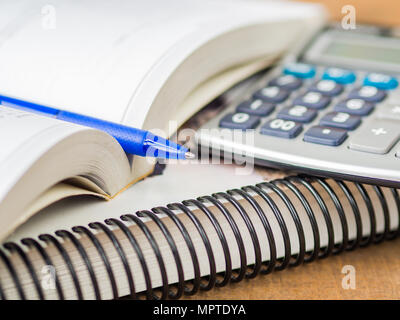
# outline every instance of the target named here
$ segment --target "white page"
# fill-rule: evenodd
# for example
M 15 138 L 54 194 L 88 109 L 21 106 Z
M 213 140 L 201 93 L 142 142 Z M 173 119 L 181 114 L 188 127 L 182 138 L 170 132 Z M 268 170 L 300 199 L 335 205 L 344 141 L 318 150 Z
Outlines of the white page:
M 0 106 L 0 175 L 1 179 L 0 188 L 0 201 L 27 170 L 36 161 L 48 150 L 59 141 L 74 132 L 81 130 L 81 127 L 59 121 L 3 106 Z
M 67 199 L 55 204 L 33 216 L 29 221 L 17 229 L 7 241 L 17 241 L 25 237 L 36 237 L 42 233 L 54 232 L 59 229 L 66 229 L 78 225 L 85 225 L 94 221 L 101 221 L 112 217 L 117 218 L 121 215 L 168 204 L 213 193 L 257 183 L 263 180 L 261 175 L 255 171 L 248 175 L 236 174 L 248 169 L 240 168 L 234 165 L 214 164 L 198 164 L 194 162 L 168 166 L 163 175 L 148 178 L 138 183 L 133 187 L 128 189 L 111 201 L 105 202 L 98 199 L 84 197 Z
M 155 95 L 179 64 L 197 48 L 214 37 L 234 28 L 253 23 L 305 17 L 315 14 L 315 6 L 307 6 L 282 2 L 203 0 L 145 0 L 117 1 L 91 0 L 69 1 L 55 0 L 50 3 L 46 0 L 1 0 L 0 5 L 0 93 L 117 122 L 124 122 L 141 128 Z M 128 112 L 131 105 L 134 111 Z

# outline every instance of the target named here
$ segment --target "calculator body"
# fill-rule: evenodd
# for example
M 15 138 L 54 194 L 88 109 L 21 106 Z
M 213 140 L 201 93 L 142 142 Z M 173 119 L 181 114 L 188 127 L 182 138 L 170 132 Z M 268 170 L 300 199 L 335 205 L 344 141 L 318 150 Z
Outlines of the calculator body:
M 196 134 L 196 141 L 203 149 L 216 155 L 248 157 L 257 164 L 275 168 L 294 170 L 299 172 L 321 176 L 352 180 L 395 187 L 400 187 L 400 39 L 391 34 L 391 30 L 365 26 L 355 31 L 344 31 L 337 27 L 330 26 L 321 31 L 315 38 L 301 49 L 284 57 L 277 65 L 260 76 L 232 99 L 220 114 L 201 127 Z

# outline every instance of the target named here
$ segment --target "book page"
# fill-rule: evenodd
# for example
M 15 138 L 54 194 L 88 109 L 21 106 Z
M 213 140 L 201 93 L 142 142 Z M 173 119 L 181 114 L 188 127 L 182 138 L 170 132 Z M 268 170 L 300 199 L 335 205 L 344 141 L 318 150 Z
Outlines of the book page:
M 270 58 L 257 60 L 252 63 L 229 69 L 211 78 L 199 86 L 189 94 L 177 111 L 176 116 L 176 120 L 180 123 L 182 123 L 189 118 L 192 110 L 197 110 L 199 106 L 205 106 L 224 92 L 226 88 L 230 88 L 244 79 L 273 63 L 274 59 Z
M 229 189 L 257 183 L 262 181 L 263 177 L 256 171 L 248 175 L 237 175 L 237 170 L 244 170 L 234 165 L 225 164 L 202 164 L 195 162 L 179 165 L 169 165 L 162 175 L 148 178 L 125 191 L 113 200 L 105 202 L 91 197 L 81 197 L 62 200 L 41 211 L 16 230 L 7 241 L 17 241 L 25 237 L 35 237 L 43 233 L 53 232 L 59 229 L 66 229 L 78 225 L 85 225 L 94 221 L 102 221 L 109 218 L 118 218 L 123 214 L 134 213 L 139 210 L 144 210 L 157 206 L 180 201 Z
M 26 213 L 27 215 L 31 216 L 36 213 L 53 203 L 66 198 L 80 195 L 89 195 L 102 198 L 107 200 L 107 197 L 100 192 L 94 192 L 89 189 L 84 188 L 74 185 L 61 182 L 47 190 L 35 201 L 27 208 Z
M 50 3 L 46 0 L 29 1 L 2 0 L 0 6 L 0 94 L 72 111 L 116 122 L 124 122 L 133 126 L 141 127 L 156 94 L 183 60 L 206 42 L 233 29 L 252 23 L 278 21 L 293 18 L 302 19 L 315 13 L 315 6 L 272 1 L 178 0 L 148 0 L 116 1 L 92 0 L 70 1 L 55 0 Z M 129 113 L 135 116 L 126 116 L 130 108 L 135 109 Z M 137 100 L 138 95 L 143 99 Z
M 0 174 L 2 181 L 0 185 L 0 202 L 3 200 L 7 193 L 24 174 L 29 168 L 34 163 L 48 150 L 63 138 L 82 129 L 80 127 L 59 121 L 3 106 L 0 109 L 0 147 Z
M 109 198 L 117 193 L 131 182 L 130 175 L 131 169 L 126 155 L 116 140 L 104 132 L 31 113 L 0 105 L 0 175 L 1 179 L 0 188 L 0 239 L 27 220 L 37 211 L 53 202 L 65 197 L 80 194 L 95 194 L 103 198 Z M 73 187 L 50 189 L 61 182 L 66 182 Z M 89 192 L 81 190 L 86 188 Z

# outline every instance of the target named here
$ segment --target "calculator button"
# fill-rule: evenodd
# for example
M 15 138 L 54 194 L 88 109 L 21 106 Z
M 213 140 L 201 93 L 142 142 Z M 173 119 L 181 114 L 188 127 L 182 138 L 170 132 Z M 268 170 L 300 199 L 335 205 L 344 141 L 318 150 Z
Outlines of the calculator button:
M 364 86 L 362 87 L 354 90 L 350 92 L 349 97 L 351 99 L 362 99 L 366 101 L 373 102 L 379 102 L 383 100 L 386 96 L 386 94 L 384 91 L 380 90 L 373 86 Z
M 302 84 L 302 80 L 292 75 L 282 75 L 270 81 L 269 84 L 271 86 L 276 86 L 289 90 L 295 90 L 299 88 Z
M 293 105 L 295 106 L 286 107 L 279 111 L 277 115 L 278 118 L 286 120 L 290 120 L 305 123 L 311 122 L 316 116 L 318 112 L 314 109 L 308 108 L 304 106 L 298 105 Z
M 314 126 L 309 129 L 304 135 L 304 141 L 313 143 L 326 145 L 333 146 L 337 146 L 343 143 L 343 142 L 347 137 L 347 132 L 342 129 L 333 128 L 329 128 L 322 126 Z
M 397 123 L 381 120 L 376 120 L 371 122 L 366 126 L 360 128 L 352 138 L 348 147 L 353 150 L 368 152 L 368 153 L 383 154 L 387 153 L 400 138 L 400 127 Z
M 301 131 L 302 129 L 302 125 L 293 121 L 289 121 L 281 119 L 276 119 L 269 121 L 261 127 L 260 133 L 266 135 L 270 135 L 278 137 L 288 138 L 288 139 L 296 137 Z
M 354 72 L 348 70 L 337 68 L 327 68 L 324 73 L 322 77 L 322 79 L 327 80 L 332 80 L 340 84 L 350 84 L 356 81 L 356 76 Z
M 394 77 L 384 74 L 374 73 L 370 73 L 365 77 L 364 81 L 364 85 L 367 86 L 371 86 L 375 87 L 379 89 L 387 90 L 394 89 L 398 86 L 398 80 Z
M 248 129 L 254 129 L 260 122 L 260 121 L 259 117 L 248 115 L 250 114 L 242 113 L 232 113 L 225 115 L 220 121 L 219 126 L 224 128 L 235 129 L 247 130 Z
M 280 88 L 276 86 L 270 86 L 259 90 L 254 94 L 254 98 L 256 99 L 260 99 L 264 101 L 274 103 L 278 103 L 282 102 L 287 99 L 288 95 L 289 97 L 289 92 Z
M 390 120 L 396 120 L 400 121 L 400 103 L 398 104 L 386 104 L 380 105 L 377 109 L 377 113 L 376 113 L 378 118 Z
M 291 63 L 286 65 L 283 72 L 286 74 L 296 76 L 296 77 L 305 79 L 308 78 L 312 78 L 314 77 L 316 72 L 315 67 L 312 66 L 307 64 L 299 63 Z
M 334 111 L 341 112 L 343 112 L 355 115 L 363 116 L 367 115 L 373 110 L 374 106 L 375 105 L 371 103 L 361 99 L 350 99 L 339 103 L 334 107 Z
M 251 115 L 260 116 L 266 116 L 271 113 L 274 109 L 276 105 L 266 102 L 265 102 L 259 99 L 255 99 L 257 100 L 251 100 L 243 102 L 239 104 L 236 110 L 237 112 L 246 113 Z
M 318 81 L 315 85 L 311 87 L 311 91 L 314 91 L 319 92 L 325 95 L 331 96 L 335 96 L 339 94 L 343 91 L 343 86 L 339 84 L 332 80 L 320 80 L 322 81 Z
M 296 98 L 295 98 L 293 102 L 294 105 L 300 105 L 315 109 L 322 109 L 329 105 L 330 101 L 331 101 L 329 97 L 324 97 L 321 93 L 317 92 L 309 92 L 304 95 Z
M 321 127 L 322 126 L 334 127 L 348 130 L 352 130 L 359 126 L 361 122 L 361 118 L 357 116 L 351 115 L 347 113 L 339 112 L 330 112 L 321 118 L 320 123 Z
M 385 103 L 396 104 L 400 104 L 400 89 L 392 91 L 391 91 L 386 100 L 385 99 Z

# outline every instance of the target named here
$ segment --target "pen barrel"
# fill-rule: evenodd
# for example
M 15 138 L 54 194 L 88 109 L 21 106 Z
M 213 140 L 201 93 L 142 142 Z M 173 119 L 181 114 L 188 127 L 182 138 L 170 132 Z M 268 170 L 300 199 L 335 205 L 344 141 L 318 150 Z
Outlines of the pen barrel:
M 97 129 L 106 132 L 115 138 L 127 154 L 133 154 L 145 157 L 154 157 L 172 159 L 185 159 L 185 155 L 188 149 L 168 140 L 147 131 L 103 120 L 66 111 L 60 111 L 57 117 L 57 119 Z
M 57 119 L 81 125 L 89 127 L 103 131 L 113 136 L 127 153 L 142 156 L 146 156 L 147 150 L 148 148 L 145 143 L 146 138 L 150 135 L 155 136 L 146 131 L 122 125 L 112 122 L 106 121 L 91 117 L 66 111 L 62 111 L 57 115 Z

